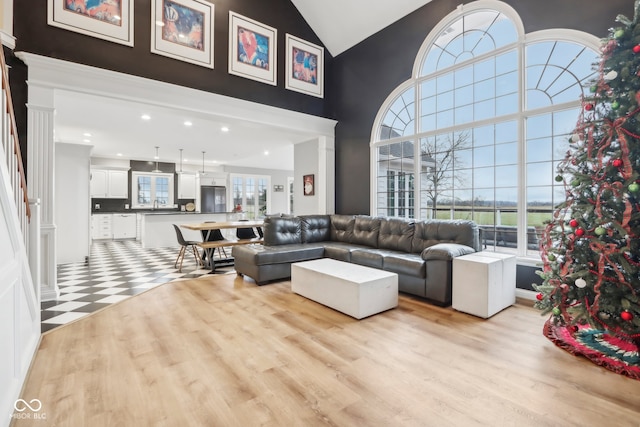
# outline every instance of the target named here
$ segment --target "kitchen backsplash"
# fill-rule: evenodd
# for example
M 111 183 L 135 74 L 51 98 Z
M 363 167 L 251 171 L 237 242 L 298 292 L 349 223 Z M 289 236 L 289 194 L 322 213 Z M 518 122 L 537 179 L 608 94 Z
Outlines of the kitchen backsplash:
M 132 213 L 149 211 L 151 210 L 133 209 L 125 209 L 125 205 L 131 206 L 131 202 L 130 199 L 114 199 L 92 198 L 91 201 L 91 213 Z M 178 208 L 174 209 L 163 209 L 163 211 L 180 211 L 180 206 L 185 205 L 188 203 L 195 203 L 195 199 L 178 199 L 176 203 L 178 204 Z M 96 209 L 96 205 L 100 205 L 100 209 Z

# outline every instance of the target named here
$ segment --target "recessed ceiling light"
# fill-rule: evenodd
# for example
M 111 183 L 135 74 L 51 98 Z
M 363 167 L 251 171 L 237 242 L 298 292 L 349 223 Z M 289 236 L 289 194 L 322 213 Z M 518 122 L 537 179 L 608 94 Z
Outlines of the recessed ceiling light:
M 268 156 L 269 155 L 269 151 L 267 150 L 265 150 L 264 153 L 265 156 Z
M 85 143 L 89 143 L 92 142 L 88 139 L 83 139 L 83 142 Z
M 92 135 L 93 134 L 86 132 L 88 133 L 84 133 L 83 136 L 87 137 L 91 137 Z
M 152 118 L 147 114 L 143 114 L 141 117 L 141 119 L 145 120 L 149 120 Z
M 184 124 L 186 126 L 192 126 L 192 122 L 190 121 L 185 121 Z
M 222 132 L 229 132 L 229 128 L 225 126 L 224 125 L 221 129 Z
M 121 157 L 124 155 L 121 153 L 117 153 L 117 156 Z

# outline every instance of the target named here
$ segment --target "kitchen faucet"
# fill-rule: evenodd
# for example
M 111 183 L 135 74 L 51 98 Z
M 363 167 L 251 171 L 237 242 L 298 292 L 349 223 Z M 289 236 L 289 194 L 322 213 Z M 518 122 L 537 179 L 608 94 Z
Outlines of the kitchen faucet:
M 158 208 L 158 201 L 159 200 L 155 199 L 153 201 L 153 207 L 152 209 L 154 210 Z

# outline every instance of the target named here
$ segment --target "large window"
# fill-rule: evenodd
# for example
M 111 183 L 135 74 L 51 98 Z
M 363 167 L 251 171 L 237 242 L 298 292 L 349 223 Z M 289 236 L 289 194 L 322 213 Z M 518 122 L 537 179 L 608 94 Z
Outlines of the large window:
M 555 181 L 555 168 L 567 150 L 569 136 L 578 118 L 581 98 L 587 82 L 595 75 L 591 65 L 597 61 L 598 38 L 579 32 L 564 30 L 545 31 L 526 35 L 515 11 L 502 2 L 487 0 L 468 4 L 446 17 L 426 39 L 416 60 L 413 77 L 394 91 L 380 109 L 372 134 L 373 211 L 376 215 L 422 219 L 470 219 L 482 226 L 485 248 L 528 256 L 537 255 L 539 236 L 545 221 L 551 217 L 554 206 L 563 200 L 563 191 Z
M 244 214 L 246 219 L 256 219 L 264 217 L 268 211 L 268 204 L 270 197 L 269 191 L 270 183 L 270 177 L 264 176 L 236 175 L 231 175 L 233 202 L 235 207 L 240 206 L 241 210 Z
M 161 173 L 148 173 L 132 172 L 132 208 L 173 208 L 174 200 L 174 175 Z

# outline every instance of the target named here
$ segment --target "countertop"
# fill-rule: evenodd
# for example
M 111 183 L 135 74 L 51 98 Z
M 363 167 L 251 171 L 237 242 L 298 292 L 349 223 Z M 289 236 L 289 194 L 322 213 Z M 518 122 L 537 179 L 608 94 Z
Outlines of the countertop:
M 238 212 L 197 212 L 198 211 L 191 212 L 171 210 L 142 211 L 136 210 L 130 210 L 126 211 L 95 211 L 91 214 L 131 214 L 154 215 L 192 215 L 196 214 L 213 215 L 218 215 L 237 214 Z

